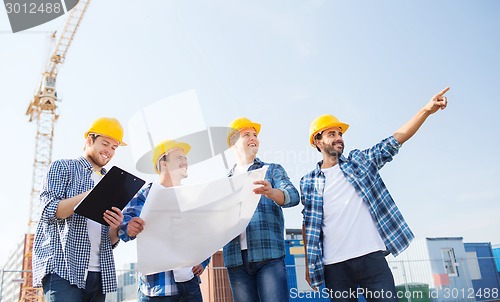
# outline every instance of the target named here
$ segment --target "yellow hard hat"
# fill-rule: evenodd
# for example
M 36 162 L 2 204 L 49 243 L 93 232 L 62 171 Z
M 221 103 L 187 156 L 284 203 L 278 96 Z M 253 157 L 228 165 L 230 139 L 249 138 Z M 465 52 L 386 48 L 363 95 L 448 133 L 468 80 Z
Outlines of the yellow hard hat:
M 230 129 L 228 134 L 227 139 L 228 146 L 231 146 L 230 140 L 231 138 L 234 134 L 242 129 L 247 128 L 254 128 L 257 134 L 259 134 L 261 126 L 260 124 L 252 122 L 248 118 L 242 117 L 241 117 L 232 121 L 229 126 Z
M 310 134 L 310 143 L 315 149 L 316 147 L 314 144 L 314 136 L 318 133 L 323 131 L 329 128 L 335 127 L 339 127 L 341 129 L 342 133 L 346 132 L 349 126 L 348 124 L 341 122 L 334 116 L 329 114 L 325 114 L 318 117 L 311 123 L 309 132 Z
M 96 119 L 91 125 L 89 129 L 84 133 L 84 138 L 87 138 L 90 133 L 92 133 L 108 137 L 118 141 L 120 146 L 126 146 L 127 144 L 122 141 L 124 133 L 122 126 L 116 118 L 105 117 L 101 117 Z
M 184 152 L 186 156 L 192 148 L 189 144 L 182 142 L 177 142 L 174 140 L 164 140 L 155 146 L 153 152 L 153 156 L 152 160 L 154 167 L 155 171 L 159 174 L 160 172 L 158 169 L 158 162 L 161 157 L 165 154 L 167 154 L 170 150 L 178 148 L 182 149 Z

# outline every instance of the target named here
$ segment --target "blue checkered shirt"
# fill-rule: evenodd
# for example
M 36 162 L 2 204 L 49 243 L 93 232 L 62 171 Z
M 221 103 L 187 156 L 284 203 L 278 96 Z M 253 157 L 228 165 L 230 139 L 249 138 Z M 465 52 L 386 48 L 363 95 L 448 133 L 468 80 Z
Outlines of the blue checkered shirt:
M 89 239 L 86 218 L 77 214 L 73 214 L 65 219 L 58 219 L 55 215 L 60 200 L 69 198 L 94 188 L 94 182 L 91 177 L 92 173 L 92 166 L 83 156 L 77 159 L 61 160 L 54 161 L 50 166 L 40 196 L 43 209 L 37 227 L 34 241 L 32 261 L 34 287 L 41 287 L 44 276 L 48 274 L 54 273 L 81 289 L 85 289 L 85 282 L 90 256 L 91 244 Z M 101 226 L 100 265 L 102 277 L 102 285 L 104 293 L 116 291 L 117 289 L 114 260 L 108 226 Z M 102 168 L 101 173 L 105 174 L 106 170 Z
M 265 165 L 269 166 L 265 178 L 273 187 L 282 191 L 285 196 L 285 202 L 283 206 L 277 205 L 273 200 L 269 199 L 262 195 L 254 214 L 246 230 L 248 254 L 248 262 L 257 262 L 281 257 L 285 255 L 284 232 L 284 220 L 282 207 L 292 207 L 297 205 L 300 200 L 299 194 L 297 190 L 291 182 L 284 169 L 280 164 L 265 163 L 256 158 L 253 164 L 249 167 L 248 171 L 255 170 L 261 168 Z M 223 250 L 224 262 L 226 267 L 238 266 L 243 264 L 240 241 L 240 235 L 226 245 Z M 234 168 L 230 171 L 229 176 L 233 176 Z
M 408 247 L 414 236 L 387 189 L 378 171 L 397 154 L 400 147 L 399 142 L 391 136 L 369 149 L 363 150 L 352 150 L 346 159 L 342 154 L 339 158 L 340 168 L 346 178 L 363 200 L 368 204 L 369 210 L 376 224 L 377 229 L 389 252 L 396 256 Z M 321 170 L 321 160 L 315 169 L 303 177 L 300 182 L 301 200 L 304 206 L 303 213 L 303 218 L 306 234 L 306 244 L 308 265 L 312 286 L 319 287 L 324 281 L 323 251 L 322 236 L 323 204 L 323 192 L 326 178 Z
M 173 271 L 167 271 L 148 275 L 139 274 L 139 288 L 143 294 L 150 297 L 163 296 L 173 296 L 178 294 L 178 290 L 174 278 Z M 124 218 L 123 222 L 121 225 L 118 233 L 121 239 L 125 242 L 137 238 L 128 236 L 127 229 L 128 224 L 133 217 L 139 217 L 148 195 L 152 184 L 149 183 L 138 191 L 138 192 L 123 210 Z M 210 260 L 210 257 L 202 263 L 203 267 L 207 266 Z M 200 282 L 199 277 L 197 282 Z

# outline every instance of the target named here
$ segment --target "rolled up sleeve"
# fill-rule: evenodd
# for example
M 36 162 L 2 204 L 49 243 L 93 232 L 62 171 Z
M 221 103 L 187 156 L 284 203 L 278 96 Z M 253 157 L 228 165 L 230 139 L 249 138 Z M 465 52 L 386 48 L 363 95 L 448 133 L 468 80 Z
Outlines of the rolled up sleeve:
M 271 171 L 270 170 L 273 186 L 274 188 L 278 189 L 284 193 L 285 201 L 282 207 L 286 208 L 291 207 L 298 205 L 300 201 L 300 197 L 298 191 L 292 183 L 289 178 L 286 172 L 282 166 L 278 164 L 273 164 Z

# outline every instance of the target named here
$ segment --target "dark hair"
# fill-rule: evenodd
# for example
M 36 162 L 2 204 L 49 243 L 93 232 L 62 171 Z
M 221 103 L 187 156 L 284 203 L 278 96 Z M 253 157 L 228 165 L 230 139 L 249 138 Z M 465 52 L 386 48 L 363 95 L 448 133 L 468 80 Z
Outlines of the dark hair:
M 169 160 L 168 153 L 164 154 L 163 154 L 161 158 L 160 157 L 159 161 L 164 161 L 169 162 Z
M 101 135 L 92 133 L 88 135 L 92 138 L 92 142 L 95 143 L 96 139 Z
M 317 140 L 321 140 L 322 138 L 323 131 L 320 132 L 317 132 L 319 133 L 315 134 L 314 138 L 315 142 Z M 319 150 L 317 151 L 321 153 L 321 149 L 320 151 L 319 147 L 316 146 L 316 149 Z
M 161 170 L 161 167 L 160 162 L 165 161 L 165 162 L 169 162 L 169 159 L 168 154 L 164 154 L 159 158 L 158 163 L 158 170 Z

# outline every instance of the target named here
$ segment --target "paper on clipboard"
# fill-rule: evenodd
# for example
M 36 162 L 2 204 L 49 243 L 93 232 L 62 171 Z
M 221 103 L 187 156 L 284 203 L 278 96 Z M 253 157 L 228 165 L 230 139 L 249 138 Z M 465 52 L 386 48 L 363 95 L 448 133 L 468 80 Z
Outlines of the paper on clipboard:
M 74 212 L 104 225 L 109 225 L 103 220 L 103 215 L 105 211 L 114 207 L 120 208 L 122 210 L 137 192 L 145 183 L 145 181 L 138 177 L 114 165 L 103 177 L 89 193 L 88 195 L 83 198 L 79 204 L 75 207 Z

